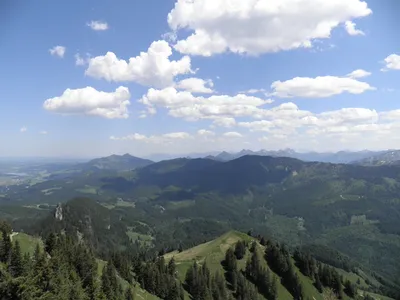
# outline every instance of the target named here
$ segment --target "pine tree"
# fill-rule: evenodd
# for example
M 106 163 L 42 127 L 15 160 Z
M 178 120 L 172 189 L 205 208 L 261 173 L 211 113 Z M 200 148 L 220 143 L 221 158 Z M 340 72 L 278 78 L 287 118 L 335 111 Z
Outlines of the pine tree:
M 236 257 L 232 248 L 229 248 L 226 253 L 225 258 L 225 259 L 224 263 L 228 272 L 231 271 L 236 270 L 237 266 L 237 261 Z
M 11 250 L 9 266 L 8 267 L 10 274 L 14 277 L 18 277 L 23 275 L 24 269 L 23 260 L 21 252 L 20 245 L 18 240 L 16 240 Z
M 7 222 L 6 221 L 0 220 L 0 232 L 4 232 L 3 231 L 7 233 L 7 234 L 11 234 L 12 230 L 12 229 L 11 225 Z
M 323 291 L 323 287 L 322 284 L 320 280 L 319 274 L 317 274 L 315 278 L 315 286 L 320 293 L 324 292 Z
M 107 299 L 111 299 L 113 292 L 112 293 L 111 280 L 110 275 L 108 271 L 108 264 L 103 267 L 103 269 L 101 279 L 101 289 Z
M 12 245 L 9 233 L 5 230 L 4 229 L 1 231 L 2 235 L 2 239 L 0 245 L 0 262 L 5 263 L 7 263 L 9 259 L 11 252 Z
M 173 258 L 169 261 L 168 266 L 168 272 L 171 276 L 175 276 L 176 270 L 176 266 L 174 258 L 172 257 Z
M 269 293 L 270 295 L 270 299 L 274 300 L 278 299 L 278 280 L 276 276 L 274 276 L 271 281 L 270 289 Z
M 257 242 L 255 241 L 253 241 L 250 248 L 250 252 L 252 252 L 252 253 L 256 250 L 257 246 Z
M 50 254 L 51 254 L 56 245 L 56 235 L 54 233 L 50 233 L 45 242 L 45 251 Z
M 235 246 L 235 248 L 234 253 L 237 259 L 240 260 L 243 258 L 246 252 L 245 242 L 243 241 L 238 241 Z
M 134 300 L 133 292 L 131 288 L 129 286 L 125 292 L 125 300 Z
M 237 261 L 236 257 L 232 248 L 229 248 L 226 253 L 224 262 L 223 262 L 225 270 L 226 270 L 226 278 L 227 280 L 231 285 L 232 290 L 236 290 L 237 274 L 236 275 L 237 269 Z
M 345 287 L 344 291 L 349 297 L 353 298 L 357 295 L 357 291 L 354 285 L 348 280 L 347 279 L 345 283 Z

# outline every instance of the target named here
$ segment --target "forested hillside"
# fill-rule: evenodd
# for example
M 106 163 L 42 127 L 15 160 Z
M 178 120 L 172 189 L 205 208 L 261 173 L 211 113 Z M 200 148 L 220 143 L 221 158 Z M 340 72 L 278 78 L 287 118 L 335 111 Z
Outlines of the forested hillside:
M 400 201 L 400 167 L 395 165 L 370 167 L 353 165 L 304 162 L 296 159 L 261 156 L 245 156 L 228 162 L 220 162 L 209 159 L 175 159 L 156 163 L 129 171 L 93 170 L 69 176 L 68 179 L 54 179 L 34 185 L 30 188 L 15 188 L 6 196 L 14 199 L 1 206 L 0 216 L 10 221 L 16 230 L 46 236 L 52 231 L 63 230 L 69 234 L 78 234 L 85 238 L 98 255 L 103 255 L 110 249 L 121 251 L 131 247 L 153 251 L 187 249 L 215 238 L 232 229 L 246 232 L 250 230 L 267 238 L 285 242 L 292 247 L 298 246 L 308 251 L 319 260 L 348 271 L 355 267 L 360 267 L 379 281 L 389 282 L 393 285 L 400 284 L 397 278 L 400 268 Z M 341 259 L 332 261 L 333 256 Z
M 368 281 L 368 275 L 364 274 L 361 269 L 355 269 L 349 272 L 320 262 L 308 253 L 261 237 L 254 237 L 241 233 L 231 231 L 214 240 L 184 251 L 162 252 L 156 254 L 144 250 L 128 249 L 121 251 L 108 251 L 107 262 L 98 258 L 92 245 L 78 235 L 71 235 L 64 233 L 49 233 L 43 244 L 32 238 L 32 243 L 21 246 L 19 239 L 15 239 L 10 225 L 2 221 L 0 228 L 1 233 L 0 248 L 0 299 L 94 299 L 106 299 L 117 300 L 121 299 L 212 300 L 239 299 L 324 299 L 329 296 L 333 299 L 373 299 L 372 296 L 384 299 L 389 299 L 376 293 L 395 295 L 396 291 L 393 287 Z

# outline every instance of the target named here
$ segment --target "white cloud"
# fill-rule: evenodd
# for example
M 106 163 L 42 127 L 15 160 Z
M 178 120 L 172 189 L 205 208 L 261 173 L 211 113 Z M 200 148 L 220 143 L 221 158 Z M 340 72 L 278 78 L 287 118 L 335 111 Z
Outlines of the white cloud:
M 89 23 L 87 23 L 87 27 L 88 26 L 92 29 L 96 31 L 104 31 L 109 29 L 108 23 L 106 22 L 96 21 L 92 21 Z
M 213 121 L 213 124 L 217 126 L 229 128 L 230 127 L 232 127 L 236 125 L 236 120 L 234 118 L 228 117 L 224 117 L 222 118 L 218 118 Z
M 346 21 L 345 24 L 345 28 L 348 34 L 352 36 L 361 35 L 365 35 L 365 34 L 362 30 L 356 29 L 356 24 L 354 22 L 350 21 Z
M 240 122 L 238 125 L 242 127 L 244 127 L 250 129 L 250 131 L 268 131 L 275 126 L 273 122 L 268 120 L 260 120 L 262 121 L 244 122 Z
M 154 112 L 156 107 L 161 107 L 169 109 L 169 115 L 180 118 L 193 121 L 200 119 L 209 119 L 228 118 L 244 116 L 259 116 L 262 112 L 261 106 L 274 102 L 269 99 L 265 100 L 260 98 L 239 94 L 234 96 L 222 95 L 213 95 L 209 97 L 197 97 L 186 91 L 181 92 L 171 87 L 161 90 L 149 89 L 147 93 L 139 101 Z
M 249 94 L 264 93 L 268 91 L 265 89 L 248 89 L 250 90 L 242 91 L 239 93 Z
M 23 133 L 24 133 L 28 130 L 26 126 L 22 126 L 24 127 L 20 128 L 20 132 Z
M 78 66 L 83 66 L 88 64 L 90 59 L 90 54 L 88 53 L 87 52 L 86 57 L 82 57 L 78 52 L 74 57 L 75 57 L 75 64 Z
M 205 129 L 200 129 L 190 138 L 179 138 L 181 134 L 170 135 L 168 139 L 163 135 L 145 136 L 138 134 L 129 137 L 115 138 L 114 139 L 143 141 L 134 145 L 134 150 L 141 146 L 146 147 L 143 153 L 160 152 L 156 144 L 161 143 L 166 146 L 162 148 L 165 153 L 182 153 L 216 151 L 226 150 L 231 151 L 239 151 L 244 148 L 249 148 L 253 150 L 266 149 L 281 149 L 287 147 L 305 151 L 337 151 L 347 149 L 351 150 L 400 148 L 400 110 L 395 110 L 379 112 L 373 109 L 358 107 L 350 107 L 315 113 L 299 108 L 295 103 L 287 102 L 262 111 L 262 118 L 258 120 L 251 119 L 251 115 L 236 121 L 232 118 L 234 125 L 242 130 L 234 129 L 224 133 L 218 134 Z M 215 121 L 220 119 L 212 119 L 209 121 Z
M 66 47 L 62 46 L 56 46 L 50 49 L 49 50 L 50 54 L 54 56 L 59 56 L 57 57 L 63 58 L 65 54 L 66 50 Z
M 371 75 L 371 72 L 366 71 L 362 69 L 358 69 L 354 71 L 346 75 L 348 76 L 346 77 L 353 78 L 353 79 L 367 77 Z
M 368 84 L 369 83 L 359 81 L 353 78 L 330 76 L 319 76 L 315 78 L 303 77 L 297 77 L 283 82 L 281 81 L 276 81 L 272 83 L 271 87 L 273 91 L 272 95 L 283 98 L 299 97 L 306 98 L 323 98 L 341 94 L 346 92 L 352 94 L 360 94 L 370 90 L 374 90 L 376 89 Z
M 232 138 L 239 138 L 243 137 L 243 135 L 237 132 L 226 132 L 222 135 L 225 137 Z
M 121 137 L 111 136 L 110 137 L 111 140 L 118 141 L 139 141 L 147 143 L 171 143 L 178 140 L 182 140 L 191 139 L 192 137 L 191 135 L 185 132 L 171 132 L 173 133 L 168 133 L 160 135 L 155 135 L 147 136 L 140 134 L 136 133 Z
M 80 114 L 93 116 L 97 116 L 110 119 L 121 118 L 128 118 L 129 114 L 128 110 L 129 100 L 131 96 L 128 88 L 124 87 L 119 87 L 113 92 L 106 92 L 98 91 L 92 87 L 88 87 L 80 89 L 66 89 L 61 96 L 48 99 L 44 102 L 43 107 L 47 110 L 53 112 L 67 115 L 68 114 Z
M 168 60 L 172 54 L 172 50 L 166 41 L 160 40 L 152 43 L 147 52 L 141 52 L 139 56 L 130 58 L 128 62 L 119 58 L 112 52 L 108 52 L 103 56 L 98 56 L 90 59 L 88 67 L 85 74 L 94 78 L 100 79 L 104 79 L 111 82 L 135 82 L 145 86 L 149 86 L 162 88 L 174 85 L 174 77 L 178 75 L 192 73 L 191 66 L 191 60 L 187 55 L 178 60 Z
M 176 132 L 172 133 L 168 133 L 163 135 L 164 138 L 171 139 L 183 139 L 190 138 L 190 135 L 188 133 L 184 132 Z
M 381 69 L 382 71 L 393 70 L 400 70 L 400 55 L 394 54 L 392 54 L 390 55 L 384 59 L 385 65 L 386 65 L 385 68 Z
M 379 116 L 382 120 L 389 121 L 395 121 L 400 120 L 400 109 L 396 109 L 394 110 L 381 112 L 380 111 Z
M 175 87 L 180 90 L 184 90 L 193 93 L 199 93 L 208 94 L 213 93 L 212 87 L 214 86 L 212 80 L 205 80 L 198 78 L 186 78 L 177 83 Z
M 40 131 L 39 134 L 43 135 L 47 135 L 49 133 L 46 131 Z
M 228 51 L 239 53 L 258 54 L 277 51 L 311 47 L 316 39 L 326 39 L 330 38 L 332 30 L 345 22 L 357 18 L 366 17 L 372 13 L 366 2 L 359 0 L 289 0 L 281 1 L 259 0 L 205 0 L 201 1 L 183 0 L 177 0 L 174 7 L 168 15 L 168 23 L 171 29 L 179 34 L 181 29 L 187 29 L 193 33 L 186 38 L 179 40 L 174 47 L 179 51 L 186 54 L 208 56 Z
M 202 130 L 198 130 L 197 134 L 201 136 L 213 136 L 216 134 L 212 131 L 207 130 L 203 129 L 200 129 Z
M 378 114 L 376 110 L 372 110 L 365 108 L 343 108 L 338 110 L 325 112 L 316 115 L 317 119 L 316 121 L 316 125 L 323 126 L 331 126 L 346 125 L 350 125 L 358 123 L 364 124 L 368 124 L 377 122 L 379 118 Z

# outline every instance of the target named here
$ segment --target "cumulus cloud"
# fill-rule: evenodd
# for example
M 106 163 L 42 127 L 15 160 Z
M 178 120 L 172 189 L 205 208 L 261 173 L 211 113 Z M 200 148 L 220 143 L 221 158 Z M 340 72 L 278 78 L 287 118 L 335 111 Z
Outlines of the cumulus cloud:
M 392 54 L 390 55 L 384 59 L 385 64 L 385 68 L 382 69 L 382 71 L 393 70 L 400 70 L 400 55 L 394 54 Z
M 192 93 L 184 91 L 178 91 L 172 87 L 160 90 L 150 89 L 139 101 L 154 112 L 157 107 L 167 108 L 171 116 L 188 120 L 228 118 L 246 116 L 258 116 L 262 111 L 261 106 L 274 102 L 269 99 L 263 99 L 256 97 L 240 94 L 234 96 L 222 95 L 213 95 L 209 97 L 195 96 Z
M 48 99 L 44 102 L 43 106 L 46 110 L 57 113 L 67 115 L 74 115 L 79 114 L 102 117 L 107 119 L 124 118 L 128 118 L 129 115 L 128 108 L 131 96 L 128 88 L 120 86 L 113 92 L 107 93 L 109 92 L 98 91 L 92 87 L 88 87 L 80 89 L 66 89 L 61 96 Z
M 243 135 L 237 132 L 226 132 L 222 135 L 225 137 L 232 138 L 239 138 L 243 137 Z
M 365 34 L 362 30 L 356 29 L 356 24 L 354 22 L 350 21 L 346 21 L 345 24 L 345 28 L 348 34 L 352 36 L 361 35 L 365 35 Z
M 198 130 L 197 133 L 198 135 L 203 136 L 213 136 L 216 134 L 212 131 L 206 130 L 204 129 L 200 129 L 202 130 Z
M 87 26 L 89 26 L 92 30 L 99 31 L 104 31 L 109 29 L 108 23 L 106 22 L 96 21 L 92 21 L 88 23 L 87 22 Z
M 169 58 L 172 54 L 172 49 L 166 41 L 160 40 L 152 43 L 147 52 L 141 52 L 139 56 L 133 57 L 127 61 L 120 59 L 112 52 L 108 52 L 103 56 L 98 56 L 90 59 L 88 67 L 85 74 L 91 77 L 99 79 L 104 79 L 111 82 L 134 82 L 146 86 L 162 88 L 174 85 L 174 76 L 185 74 L 192 73 L 191 66 L 191 60 L 187 55 L 178 60 L 170 60 Z
M 198 78 L 186 78 L 177 83 L 175 87 L 180 90 L 184 90 L 193 93 L 199 93 L 208 94 L 213 93 L 212 87 L 214 86 L 212 80 L 206 80 Z
M 347 73 L 347 77 L 355 79 L 357 78 L 361 78 L 366 77 L 371 75 L 371 72 L 366 71 L 362 69 L 358 69 L 354 71 L 348 74 Z
M 40 131 L 39 134 L 43 135 L 47 135 L 48 133 L 49 132 L 42 130 L 44 131 Z
M 23 133 L 24 133 L 28 130 L 26 126 L 24 126 L 20 128 L 20 132 Z
M 254 120 L 250 116 L 237 121 L 233 124 L 242 130 L 233 130 L 219 134 L 206 129 L 200 129 L 192 136 L 180 133 L 162 135 L 146 136 L 139 134 L 119 138 L 111 137 L 116 140 L 129 140 L 142 141 L 141 145 L 148 145 L 147 151 L 154 151 L 156 143 L 164 143 L 169 152 L 176 153 L 174 149 L 180 149 L 181 153 L 197 151 L 228 150 L 239 151 L 249 143 L 254 150 L 263 148 L 270 149 L 280 149 L 288 147 L 300 150 L 335 151 L 346 149 L 356 150 L 371 149 L 400 148 L 400 110 L 395 110 L 379 112 L 373 109 L 358 107 L 352 107 L 315 113 L 299 108 L 296 104 L 289 102 L 269 108 L 264 108 L 261 120 Z M 245 134 L 248 129 L 249 135 Z
M 49 49 L 50 54 L 54 56 L 59 56 L 57 57 L 63 58 L 65 54 L 66 50 L 66 47 L 62 46 L 54 46 L 53 48 Z
M 236 125 L 236 120 L 234 118 L 228 117 L 221 117 L 223 118 L 218 118 L 213 121 L 213 124 L 220 127 L 225 127 L 227 128 L 232 127 Z
M 247 94 L 251 94 L 264 93 L 268 91 L 265 89 L 250 89 L 248 90 L 239 92 L 242 93 Z
M 83 66 L 88 64 L 90 59 L 90 54 L 88 53 L 87 52 L 86 57 L 82 57 L 78 52 L 74 57 L 75 57 L 75 64 L 78 66 Z
M 177 0 L 174 7 L 168 15 L 168 23 L 173 32 L 179 34 L 180 30 L 188 30 L 193 33 L 185 39 L 178 40 L 174 47 L 182 53 L 186 54 L 208 56 L 229 51 L 236 53 L 258 54 L 300 48 L 308 48 L 313 46 L 313 41 L 317 39 L 326 39 L 330 38 L 332 30 L 340 25 L 357 18 L 366 17 L 372 13 L 366 2 L 359 0 L 292 0 L 278 1 L 256 0 L 205 0 L 201 1 L 183 0 Z
M 138 141 L 148 143 L 170 143 L 178 140 L 182 140 L 191 139 L 192 137 L 191 135 L 185 132 L 171 132 L 173 133 L 168 133 L 160 135 L 154 135 L 148 136 L 136 133 L 125 136 L 119 137 L 114 136 L 110 136 L 110 139 L 116 141 Z
M 369 83 L 359 81 L 353 78 L 346 77 L 326 76 L 319 76 L 315 78 L 303 77 L 298 77 L 285 81 L 276 81 L 272 83 L 271 87 L 273 91 L 272 95 L 282 98 L 290 98 L 294 97 L 309 98 L 325 98 L 341 94 L 346 92 L 352 94 L 360 94 L 370 90 L 374 90 L 376 89 L 368 84 Z

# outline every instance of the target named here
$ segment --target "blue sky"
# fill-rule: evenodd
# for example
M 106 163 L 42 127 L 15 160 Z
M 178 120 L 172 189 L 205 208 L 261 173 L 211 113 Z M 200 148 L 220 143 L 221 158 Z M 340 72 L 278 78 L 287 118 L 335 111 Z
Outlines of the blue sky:
M 0 156 L 50 156 L 91 157 L 127 152 L 140 156 L 156 153 L 183 154 L 193 152 L 250 149 L 277 149 L 289 147 L 299 150 L 325 151 L 400 148 L 400 107 L 399 103 L 400 61 L 400 40 L 397 32 L 400 3 L 395 0 L 296 0 L 275 1 L 257 0 L 240 1 L 236 0 L 151 0 L 114 2 L 105 0 L 87 1 L 39 1 L 5 0 L 0 5 L 0 71 L 3 79 L 0 84 L 2 95 L 0 105 Z

